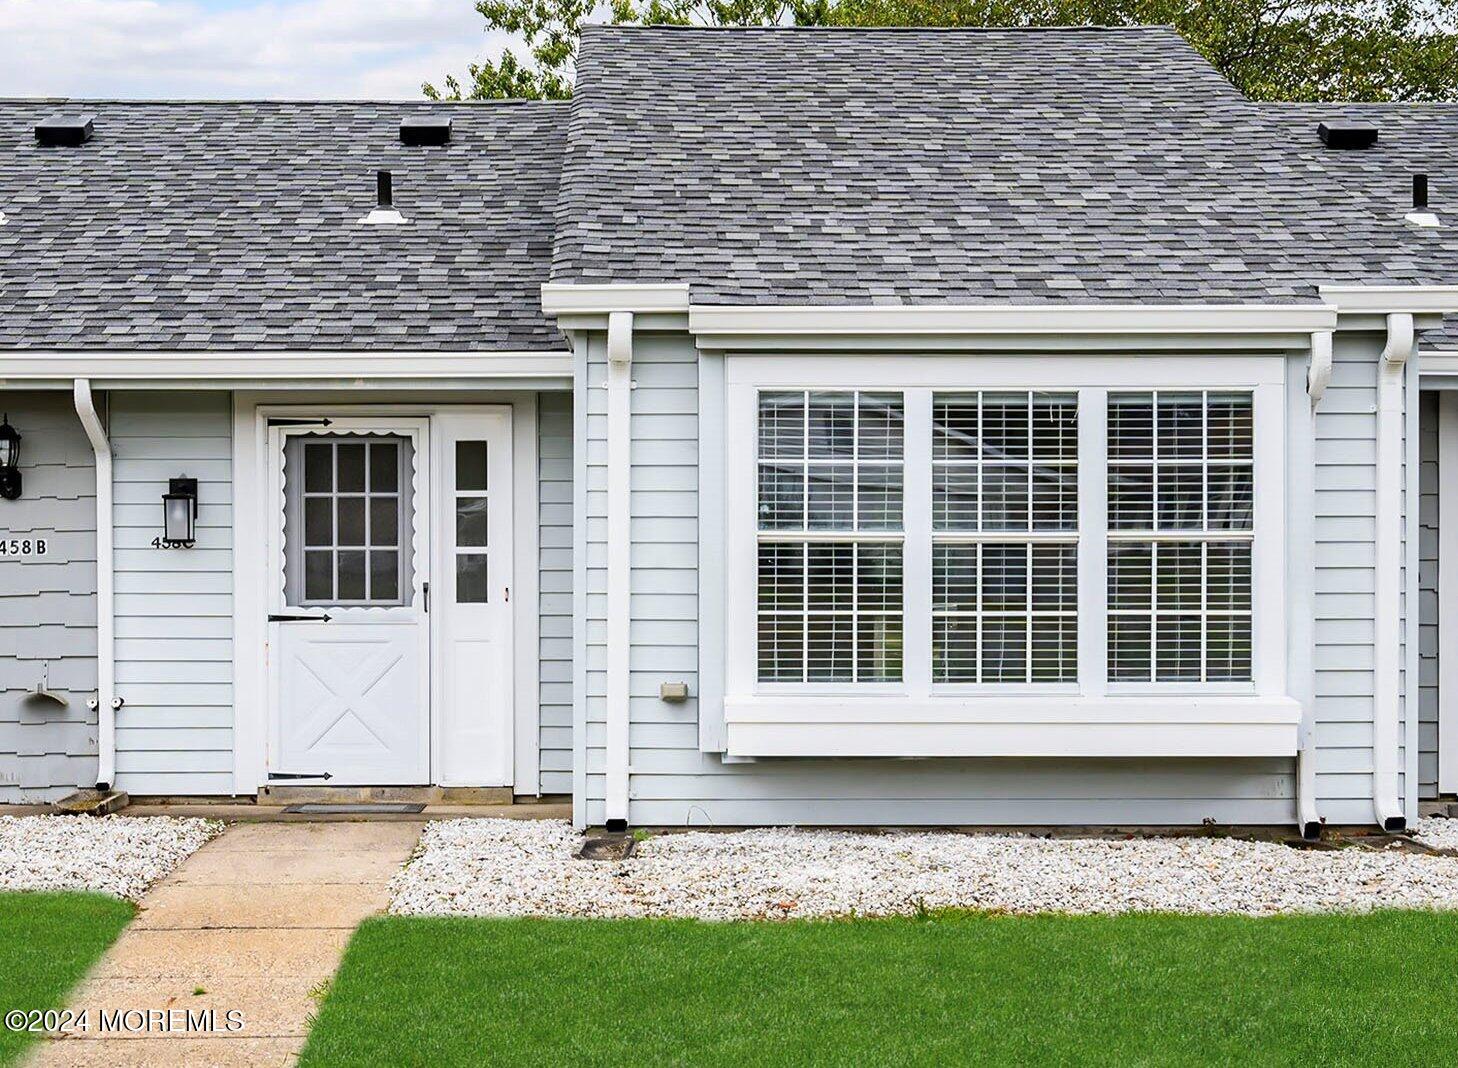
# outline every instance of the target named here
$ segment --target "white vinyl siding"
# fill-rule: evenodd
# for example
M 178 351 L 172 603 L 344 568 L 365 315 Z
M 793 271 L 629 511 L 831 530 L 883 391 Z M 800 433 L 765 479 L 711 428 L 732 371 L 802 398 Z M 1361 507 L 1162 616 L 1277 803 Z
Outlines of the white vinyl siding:
M 75 412 L 70 392 L 0 390 L 0 410 L 23 437 L 21 448 L 22 496 L 16 501 L 0 501 L 0 538 L 31 543 L 32 552 L 0 555 L 0 803 L 52 801 L 96 780 L 96 712 L 87 706 L 96 691 L 95 457 Z M 42 680 L 65 700 L 65 706 L 25 699 Z M 41 539 L 47 544 L 44 556 L 35 549 Z
M 1438 771 L 1439 667 L 1439 595 L 1438 591 L 1439 533 L 1438 527 L 1439 495 L 1442 490 L 1439 462 L 1438 403 L 1440 394 L 1435 391 L 1423 391 L 1420 403 L 1420 580 L 1419 584 L 1420 646 L 1418 694 L 1419 706 L 1419 798 L 1436 798 L 1439 794 Z
M 573 492 L 573 418 L 571 393 L 540 393 L 538 407 L 539 635 L 539 708 L 540 793 L 560 795 L 572 793 L 572 714 Z
M 136 795 L 231 794 L 233 781 L 231 397 L 226 392 L 115 392 L 110 395 L 110 434 L 114 456 L 116 693 L 126 701 L 117 715 L 117 787 Z M 169 478 L 187 475 L 200 480 L 196 545 L 187 549 L 158 549 L 151 543 L 161 532 L 162 500 Z

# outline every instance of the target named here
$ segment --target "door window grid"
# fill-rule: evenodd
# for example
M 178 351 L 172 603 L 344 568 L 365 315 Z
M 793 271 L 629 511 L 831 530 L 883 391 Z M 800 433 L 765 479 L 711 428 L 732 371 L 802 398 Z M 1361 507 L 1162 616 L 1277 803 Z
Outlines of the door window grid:
M 455 444 L 455 478 L 454 495 L 455 533 L 454 544 L 456 579 L 456 602 L 462 604 L 489 603 L 489 485 L 488 444 L 485 440 L 462 441 Z
M 764 682 L 899 682 L 902 671 L 902 526 L 904 403 L 901 394 L 870 391 L 765 391 L 759 395 L 759 571 L 758 675 Z
M 1108 411 L 1108 671 L 1112 682 L 1243 682 L 1252 680 L 1252 575 L 1254 487 L 1253 398 L 1248 391 L 1174 390 L 1110 393 Z
M 933 394 L 932 675 L 933 683 L 1060 683 L 1077 681 L 1078 397 L 1076 392 L 982 391 Z
M 397 439 L 381 440 L 352 435 L 323 439 L 307 438 L 303 445 L 302 537 L 303 541 L 303 593 L 301 605 L 394 605 L 403 603 L 400 579 L 402 543 L 400 444 Z

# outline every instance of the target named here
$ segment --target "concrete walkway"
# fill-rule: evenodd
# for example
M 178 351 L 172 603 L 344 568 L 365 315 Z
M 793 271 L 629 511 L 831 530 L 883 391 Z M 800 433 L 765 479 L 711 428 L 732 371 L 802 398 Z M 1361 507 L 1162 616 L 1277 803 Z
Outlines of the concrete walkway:
M 387 904 L 387 883 L 413 849 L 423 824 L 400 822 L 266 823 L 235 825 L 195 854 L 143 898 L 140 914 L 72 997 L 70 1008 L 88 1010 L 89 1034 L 74 1033 L 39 1045 L 29 1063 L 46 1066 L 246 1066 L 291 1064 L 302 1047 L 317 1000 L 310 996 L 333 974 L 354 927 Z M 101 1033 L 102 1016 L 119 1010 L 174 1010 L 169 1018 L 131 1016 L 135 1031 Z M 181 1011 L 213 1010 L 210 1028 L 205 1018 L 189 1025 Z M 229 1023 L 230 1010 L 241 1016 L 241 1027 Z

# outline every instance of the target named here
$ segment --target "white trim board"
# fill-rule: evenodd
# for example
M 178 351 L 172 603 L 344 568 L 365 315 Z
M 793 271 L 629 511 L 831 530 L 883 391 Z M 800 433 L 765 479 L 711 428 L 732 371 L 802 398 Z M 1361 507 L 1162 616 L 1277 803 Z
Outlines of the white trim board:
M 1335 306 L 1341 314 L 1356 313 L 1382 313 L 1405 312 L 1417 314 L 1458 312 L 1458 286 L 1450 285 L 1420 286 L 1402 286 L 1320 285 L 1318 290 L 1322 299 Z
M 1060 334 L 1304 334 L 1336 328 L 1336 308 L 1328 305 L 1151 305 L 1147 304 L 912 306 L 720 306 L 695 304 L 689 308 L 689 330 L 694 334 L 752 336 L 792 334 L 837 335 Z
M 373 379 L 394 382 L 404 379 L 472 379 L 571 378 L 572 355 L 561 351 L 525 352 L 458 351 L 418 352 L 376 350 L 179 352 L 153 350 L 57 351 L 26 350 L 0 353 L 0 384 L 85 377 L 109 384 L 181 379 L 194 388 L 202 381 L 230 382 L 280 380 L 292 385 L 305 381 L 333 380 L 348 382 Z

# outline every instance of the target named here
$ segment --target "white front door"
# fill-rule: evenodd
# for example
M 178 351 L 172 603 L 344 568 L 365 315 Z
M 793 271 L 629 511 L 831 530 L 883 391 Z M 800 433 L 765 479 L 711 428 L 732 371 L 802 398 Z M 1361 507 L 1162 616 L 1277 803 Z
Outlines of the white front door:
M 429 424 L 425 418 L 278 419 L 270 421 L 271 529 L 268 643 L 270 703 L 269 779 L 276 784 L 381 785 L 430 783 L 430 638 L 427 617 L 430 575 Z
M 437 783 L 448 786 L 510 786 L 513 781 L 513 653 L 510 598 L 513 567 L 512 459 L 511 408 L 492 405 L 469 411 L 442 412 L 433 417 L 432 433 L 436 451 L 436 497 L 439 520 L 437 581 L 432 606 L 436 656 Z

